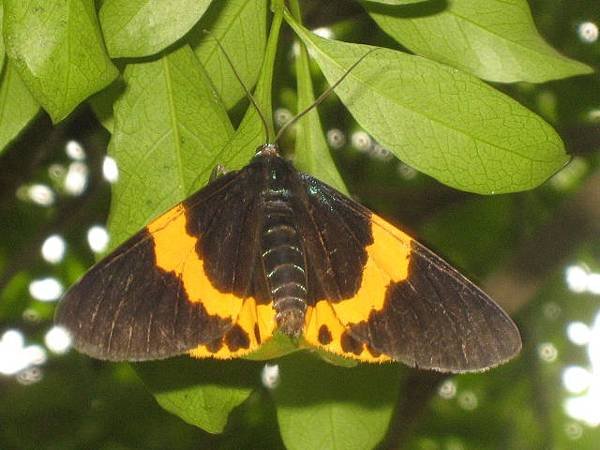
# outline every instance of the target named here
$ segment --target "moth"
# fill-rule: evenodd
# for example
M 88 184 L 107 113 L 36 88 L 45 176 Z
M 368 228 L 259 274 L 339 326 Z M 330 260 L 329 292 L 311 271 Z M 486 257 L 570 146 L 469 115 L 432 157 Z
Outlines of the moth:
M 253 353 L 278 332 L 288 336 L 300 346 L 316 348 L 362 362 L 400 361 L 410 366 L 449 372 L 479 371 L 503 363 L 517 354 L 522 346 L 519 331 L 508 315 L 487 295 L 445 261 L 401 230 L 316 178 L 296 170 L 290 162 L 281 157 L 276 144 L 264 144 L 245 168 L 224 174 L 153 221 L 92 268 L 65 295 L 58 307 L 56 322 L 70 331 L 75 349 L 98 359 L 140 361 L 186 354 L 196 358 L 211 357 L 221 359 L 240 357 Z

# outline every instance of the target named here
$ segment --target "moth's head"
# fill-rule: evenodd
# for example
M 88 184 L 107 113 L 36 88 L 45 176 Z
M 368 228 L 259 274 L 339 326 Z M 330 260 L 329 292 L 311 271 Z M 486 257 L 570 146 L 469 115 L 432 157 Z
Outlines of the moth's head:
M 254 158 L 265 157 L 276 157 L 280 156 L 279 154 L 279 150 L 277 144 L 263 144 L 257 148 Z

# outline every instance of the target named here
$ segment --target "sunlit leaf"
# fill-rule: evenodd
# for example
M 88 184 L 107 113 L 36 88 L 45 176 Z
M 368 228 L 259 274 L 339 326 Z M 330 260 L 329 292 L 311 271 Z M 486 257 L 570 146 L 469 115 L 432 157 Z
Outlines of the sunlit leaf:
M 321 125 L 317 110 L 314 109 L 301 118 L 295 126 L 296 134 L 294 163 L 298 169 L 313 175 L 340 191 L 346 193 L 348 192 L 331 156 Z M 304 46 L 300 51 L 297 61 L 298 105 L 298 113 L 315 102 L 307 52 Z
M 20 75 L 34 97 L 50 115 L 54 123 L 64 118 L 78 105 L 89 96 L 105 87 L 117 76 L 118 72 L 106 54 L 97 20 L 93 0 L 69 0 L 58 2 L 49 2 L 45 0 L 4 0 L 4 29 L 6 50 Z
M 540 82 L 593 72 L 590 67 L 562 55 L 546 43 L 537 31 L 526 0 L 463 0 L 444 2 L 428 2 L 403 9 L 363 2 L 364 7 L 383 30 L 400 43 L 417 54 L 457 67 L 487 80 L 501 82 L 514 82 L 519 81 Z
M 218 163 L 224 165 L 227 170 L 238 169 L 246 165 L 255 153 L 258 147 L 264 144 L 274 136 L 272 118 L 272 104 L 271 97 L 273 74 L 273 66 L 277 51 L 279 32 L 282 21 L 281 15 L 277 14 L 273 20 L 266 48 L 265 57 L 258 82 L 254 93 L 254 97 L 266 122 L 268 130 L 266 131 L 270 136 L 265 136 L 265 128 L 254 106 L 250 105 L 245 114 L 240 125 L 230 140 L 214 158 L 213 165 Z
M 136 370 L 162 407 L 186 421 L 211 433 L 221 433 L 226 424 L 230 412 L 247 398 L 253 390 L 259 387 L 261 364 L 240 360 L 227 361 L 209 360 L 195 360 L 185 357 L 158 362 L 136 364 Z
M 0 152 L 4 149 L 11 140 L 15 138 L 18 134 L 35 116 L 39 110 L 39 105 L 32 96 L 11 63 L 7 61 L 0 73 Z
M 335 90 L 359 124 L 384 146 L 404 162 L 450 186 L 463 190 L 486 194 L 518 191 L 533 188 L 544 181 L 564 165 L 568 159 L 561 140 L 553 129 L 539 117 L 505 95 L 497 91 L 470 75 L 420 57 L 386 49 L 378 49 L 353 70 Z M 307 45 L 313 49 L 314 57 L 330 84 L 339 79 L 347 69 L 372 47 L 324 39 L 300 27 L 290 19 L 291 23 Z
M 423 2 L 428 0 L 368 0 L 368 2 L 383 4 L 388 5 L 401 5 L 417 3 Z
M 109 152 L 116 160 L 119 166 L 120 178 L 114 189 L 110 220 L 111 243 L 116 244 L 143 226 L 148 220 L 184 198 L 207 181 L 215 154 L 227 141 L 233 130 L 222 104 L 218 101 L 202 68 L 189 46 L 185 46 L 154 61 L 127 65 L 124 75 L 126 89 L 115 105 L 114 126 Z
M 0 3 L 0 70 L 2 70 L 4 64 L 5 58 L 5 48 L 2 28 L 3 30 L 3 5 L 1 1 Z
M 279 360 L 280 385 L 274 392 L 278 417 L 282 438 L 288 449 L 313 449 L 342 450 L 374 448 L 384 437 L 398 393 L 398 386 L 401 378 L 398 364 L 380 365 L 360 364 L 352 369 L 327 364 L 307 353 L 297 353 Z
M 106 130 L 112 133 L 114 126 L 114 122 L 113 107 L 118 98 L 122 95 L 125 88 L 125 85 L 121 77 L 103 90 L 89 98 L 88 102 L 97 118 Z
M 152 55 L 174 43 L 190 30 L 195 23 L 200 19 L 210 4 L 212 0 L 184 0 L 175 2 L 169 1 L 145 0 L 105 0 L 100 11 L 99 16 L 105 38 L 108 51 L 112 57 L 136 57 Z

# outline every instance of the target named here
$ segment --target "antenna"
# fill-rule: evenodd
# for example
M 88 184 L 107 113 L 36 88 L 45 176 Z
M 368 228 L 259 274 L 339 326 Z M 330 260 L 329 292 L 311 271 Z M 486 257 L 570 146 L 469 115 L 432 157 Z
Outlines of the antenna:
M 241 78 L 234 65 L 230 57 L 223 46 L 218 38 L 214 36 L 207 30 L 203 30 L 203 32 L 213 39 L 214 39 L 221 51 L 225 57 L 233 72 L 238 81 L 242 87 L 246 95 L 254 107 L 258 114 L 263 125 L 267 141 L 269 141 L 269 131 L 268 127 L 267 122 L 255 99 Z
M 379 48 L 371 48 L 349 67 L 347 71 L 333 84 L 327 89 L 310 105 L 300 112 L 281 127 L 277 133 L 273 142 L 275 144 L 286 130 L 309 112 L 323 102 L 342 82 L 365 58 Z M 245 93 L 257 112 L 263 125 L 268 142 L 269 140 L 269 131 L 267 122 L 255 99 L 241 78 L 228 54 L 218 38 L 214 36 L 207 30 L 202 31 L 214 40 L 220 49 L 225 57 L 235 76 L 245 92 Z
M 346 72 L 332 85 L 326 90 L 310 105 L 300 112 L 281 127 L 275 137 L 274 142 L 277 142 L 285 130 L 295 123 L 301 118 L 324 101 L 332 92 L 336 87 L 340 85 L 345 78 L 349 75 L 351 71 L 359 65 L 365 58 L 378 49 L 379 48 L 373 48 L 369 50 L 350 66 Z

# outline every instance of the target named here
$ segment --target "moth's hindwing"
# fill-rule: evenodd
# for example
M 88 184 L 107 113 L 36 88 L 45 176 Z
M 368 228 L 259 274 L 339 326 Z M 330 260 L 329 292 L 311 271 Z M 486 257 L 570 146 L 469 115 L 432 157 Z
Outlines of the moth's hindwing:
M 90 270 L 64 297 L 59 305 L 56 321 L 71 332 L 76 349 L 97 358 L 112 360 L 142 360 L 164 358 L 184 353 L 197 357 L 233 358 L 252 352 L 274 333 L 274 313 L 269 304 L 258 304 L 252 294 L 253 265 L 247 263 L 255 253 L 253 234 L 260 225 L 255 216 L 255 179 L 251 170 L 243 170 L 223 176 L 156 219 Z
M 309 345 L 317 346 L 333 353 L 366 362 L 401 361 L 409 365 L 422 368 L 456 372 L 483 370 L 506 361 L 519 352 L 521 345 L 519 331 L 508 315 L 482 291 L 447 263 L 403 232 L 363 207 L 312 177 L 303 175 L 309 200 L 309 211 L 313 219 L 307 226 L 320 236 L 308 242 L 309 266 L 318 266 L 315 277 L 319 278 L 322 293 L 309 308 L 303 337 Z M 360 272 L 345 261 L 363 259 Z

